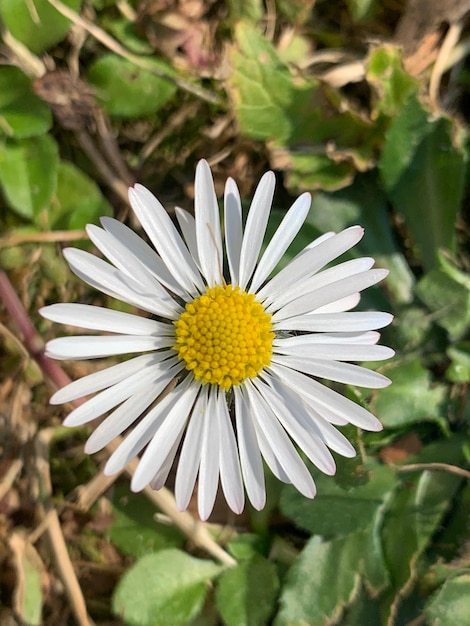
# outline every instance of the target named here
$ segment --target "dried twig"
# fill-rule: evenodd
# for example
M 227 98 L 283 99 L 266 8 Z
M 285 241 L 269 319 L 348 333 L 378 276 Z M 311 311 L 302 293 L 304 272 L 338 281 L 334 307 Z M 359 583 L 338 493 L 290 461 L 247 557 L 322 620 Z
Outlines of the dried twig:
M 40 516 L 45 523 L 45 527 L 57 570 L 63 583 L 73 613 L 79 626 L 93 626 L 95 622 L 88 616 L 85 600 L 71 560 L 68 552 L 66 542 L 63 535 L 57 511 L 52 503 L 52 487 L 50 479 L 49 460 L 49 446 L 55 429 L 45 429 L 40 432 L 36 442 L 36 456 L 38 475 L 40 486 L 40 496 L 38 504 Z
M 431 103 L 436 110 L 440 109 L 439 98 L 439 88 L 443 74 L 446 72 L 448 59 L 452 51 L 458 42 L 463 28 L 463 20 L 451 24 L 440 49 L 432 71 L 429 86 L 429 95 Z
M 58 11 L 74 23 L 82 27 L 96 39 L 111 51 L 129 61 L 142 69 L 146 70 L 163 79 L 175 84 L 181 89 L 203 100 L 213 104 L 221 104 L 221 99 L 211 92 L 180 77 L 170 75 L 147 59 L 132 53 L 98 26 L 92 22 L 81 16 L 58 0 L 47 0 Z
M 0 483 L 0 502 L 11 488 L 16 478 L 20 473 L 23 467 L 23 463 L 22 459 L 14 459 L 4 474 Z
M 394 466 L 397 471 L 403 472 L 424 471 L 433 470 L 444 471 L 455 474 L 467 479 L 470 479 L 470 472 L 460 467 L 445 463 L 439 462 L 431 462 L 429 463 L 421 463 L 402 465 L 398 465 Z
M 11 233 L 0 238 L 0 249 L 16 246 L 29 243 L 37 243 L 42 244 L 46 243 L 67 242 L 81 240 L 88 238 L 84 230 L 76 230 L 64 231 L 60 230 L 58 231 L 39 232 L 17 233 Z

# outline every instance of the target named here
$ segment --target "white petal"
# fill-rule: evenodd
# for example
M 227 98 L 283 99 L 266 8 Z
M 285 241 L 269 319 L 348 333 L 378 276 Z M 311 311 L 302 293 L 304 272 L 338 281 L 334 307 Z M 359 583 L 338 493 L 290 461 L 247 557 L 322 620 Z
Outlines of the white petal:
M 177 469 L 175 484 L 175 497 L 178 508 L 181 512 L 186 509 L 190 501 L 194 488 L 200 462 L 204 424 L 204 416 L 207 410 L 209 384 L 202 387 L 193 409 L 186 432 Z
M 269 299 L 265 301 L 265 306 L 272 303 L 274 308 L 277 309 L 309 293 L 311 293 L 325 286 L 343 279 L 371 269 L 375 262 L 373 258 L 367 257 L 364 257 L 344 262 L 322 271 L 308 278 L 298 281 L 293 280 L 292 285 L 285 290 L 282 294 L 277 294 L 275 299 Z
M 283 468 L 292 483 L 301 493 L 307 497 L 314 497 L 316 491 L 314 483 L 312 478 L 306 467 L 288 436 L 270 407 L 264 398 L 249 380 L 244 385 L 247 392 L 249 403 L 255 422 L 255 427 L 257 431 L 262 430 L 266 436 L 268 442 Z
M 280 348 L 276 351 L 288 354 L 288 349 L 292 348 L 294 354 L 297 347 L 310 346 L 318 344 L 351 344 L 373 345 L 377 343 L 380 338 L 380 333 L 372 331 L 364 332 L 342 332 L 320 333 L 312 333 L 283 338 L 275 338 L 272 345 Z
M 275 326 L 275 330 L 293 330 L 317 332 L 356 332 L 373 330 L 383 328 L 392 322 L 393 317 L 390 313 L 374 312 L 345 312 L 325 314 L 319 314 L 315 312 L 314 314 L 301 315 L 277 322 Z
M 375 361 L 384 360 L 390 358 L 394 355 L 394 351 L 386 346 L 378 345 L 368 345 L 348 343 L 338 344 L 327 343 L 323 344 L 306 342 L 302 343 L 298 342 L 287 345 L 278 340 L 275 351 L 295 357 L 310 357 L 314 359 L 319 359 L 343 361 Z M 285 342 L 289 342 L 288 338 Z M 295 339 L 302 339 L 300 337 Z
M 289 402 L 286 395 L 279 394 L 258 378 L 254 384 L 265 401 L 268 406 L 273 407 L 273 412 L 284 429 L 295 442 L 305 453 L 312 462 L 323 472 L 329 475 L 335 474 L 336 466 L 333 457 L 321 438 L 316 435 L 313 419 L 306 419 L 305 414 L 302 420 L 302 414 L 306 412 L 298 400 L 292 407 L 295 411 L 296 416 L 295 418 L 289 407 Z
M 89 253 L 78 249 L 67 248 L 62 251 L 73 272 L 86 283 L 96 289 L 106 294 L 155 314 L 172 319 L 183 309 L 169 297 L 165 300 L 158 298 L 156 294 L 146 292 L 137 284 L 113 266 Z
M 145 370 L 137 372 L 129 377 L 99 393 L 76 408 L 67 416 L 63 423 L 67 426 L 78 426 L 86 423 L 105 413 L 148 385 L 151 381 L 161 392 L 168 383 L 177 373 L 181 366 L 179 363 L 175 368 L 175 358 L 172 363 L 170 362 L 157 363 L 147 367 Z
M 219 451 L 220 480 L 225 497 L 230 507 L 235 513 L 239 514 L 243 511 L 244 505 L 244 494 L 237 445 L 224 393 L 220 392 L 217 397 L 217 414 L 219 418 L 219 436 L 220 440 Z
M 190 253 L 194 261 L 200 270 L 199 257 L 197 247 L 196 230 L 195 219 L 189 212 L 179 207 L 175 207 L 175 212 L 177 220 Z
M 321 242 L 295 258 L 263 287 L 258 293 L 258 297 L 263 300 L 269 297 L 274 299 L 278 294 L 282 294 L 285 290 L 291 287 L 294 279 L 297 283 L 306 277 L 311 276 L 317 272 L 328 263 L 332 261 L 358 243 L 362 237 L 364 232 L 362 228 L 358 226 L 353 226 L 331 237 L 325 239 Z
M 93 224 L 89 224 L 86 228 L 89 238 L 95 245 L 108 259 L 111 263 L 138 285 L 146 291 L 155 294 L 159 299 L 166 300 L 170 298 L 165 288 L 155 278 L 132 252 L 118 239 L 105 230 Z
M 170 411 L 191 386 L 192 380 L 188 377 L 174 388 L 155 406 L 150 409 L 147 413 L 131 431 L 110 457 L 104 469 L 105 475 L 111 475 L 122 470 L 129 461 L 144 448 L 162 424 Z M 155 467 L 155 473 L 159 467 Z
M 200 518 L 204 521 L 208 518 L 213 508 L 217 492 L 219 475 L 219 460 L 221 455 L 219 436 L 219 418 L 217 414 L 216 394 L 217 392 L 215 388 L 209 389 L 209 396 L 206 413 L 204 415 L 204 422 L 198 482 L 198 509 Z
M 307 374 L 341 383 L 366 387 L 372 389 L 387 387 L 391 382 L 388 378 L 377 372 L 353 364 L 334 361 L 319 360 L 308 357 L 284 356 L 274 355 L 272 361 Z
M 347 458 L 352 458 L 356 456 L 356 452 L 354 448 L 347 438 L 330 423 L 317 413 L 315 417 L 315 424 L 319 427 L 320 435 L 326 445 L 335 452 Z
M 324 233 L 311 242 L 305 246 L 305 248 L 299 252 L 296 256 L 294 256 L 292 260 L 299 258 L 307 252 L 322 243 L 334 237 L 337 233 L 332 231 Z
M 287 384 L 304 398 L 313 402 L 313 406 L 324 406 L 346 420 L 348 422 L 365 430 L 378 431 L 383 429 L 378 419 L 365 409 L 359 405 L 346 398 L 340 394 L 303 374 L 275 363 L 271 363 L 268 369 L 282 381 Z
M 223 283 L 223 258 L 219 210 L 211 172 L 207 161 L 202 160 L 197 164 L 195 180 L 195 217 L 198 254 L 203 276 L 210 287 Z
M 285 216 L 269 243 L 258 264 L 250 286 L 250 292 L 255 293 L 261 284 L 266 280 L 298 233 L 304 222 L 308 214 L 311 203 L 311 195 L 308 193 L 304 193 L 296 200 Z
M 172 468 L 175 457 L 178 450 L 181 439 L 183 435 L 184 429 L 182 429 L 179 435 L 176 439 L 170 451 L 167 455 L 163 463 L 155 475 L 150 482 L 150 487 L 155 490 L 161 489 L 167 481 L 169 473 Z
M 70 383 L 54 393 L 49 402 L 55 405 L 65 403 L 96 392 L 113 385 L 123 380 L 138 371 L 144 370 L 148 366 L 163 359 L 164 353 L 144 354 L 100 371 L 92 373 Z
M 165 264 L 178 283 L 189 293 L 194 293 L 195 288 L 202 292 L 204 287 L 197 267 L 181 237 L 164 208 L 151 192 L 141 185 L 135 185 L 133 189 L 129 189 L 129 197 L 131 205 L 136 215 Z
M 261 179 L 255 192 L 246 221 L 241 249 L 240 262 L 240 288 L 244 291 L 253 273 L 261 248 L 271 208 L 274 193 L 275 179 L 273 172 L 267 172 Z
M 171 404 L 164 414 L 160 416 L 161 423 L 156 431 L 142 456 L 131 482 L 131 490 L 140 491 L 147 485 L 158 472 L 174 445 L 176 440 L 180 438 L 187 421 L 200 387 L 197 383 L 191 381 L 186 390 L 180 392 L 177 397 Z
M 135 420 L 140 417 L 149 406 L 162 392 L 172 378 L 173 372 L 161 377 L 157 384 L 153 383 L 136 392 L 120 405 L 117 409 L 110 413 L 104 421 L 100 423 L 88 439 L 85 446 L 85 453 L 91 454 L 101 450 L 117 436 L 121 434 L 132 425 Z
M 247 494 L 251 503 L 256 510 L 260 510 L 265 506 L 266 500 L 264 473 L 260 450 L 246 395 L 242 387 L 234 387 L 235 409 L 235 413 L 241 468 Z
M 60 360 L 74 360 L 106 357 L 112 355 L 127 354 L 155 350 L 167 347 L 171 347 L 174 343 L 174 338 L 170 337 L 152 337 L 128 335 L 104 336 L 86 336 L 81 336 L 63 337 L 51 340 L 46 345 L 46 356 Z
M 316 310 L 311 313 L 315 314 L 327 314 L 348 311 L 356 307 L 359 303 L 361 298 L 360 293 L 356 293 L 349 296 L 340 299 L 317 308 Z
M 266 464 L 277 479 L 287 484 L 291 484 L 291 480 L 283 468 L 278 458 L 272 448 L 263 430 L 258 428 L 257 435 L 258 443 L 262 456 L 265 460 Z
M 329 447 L 336 452 L 346 457 L 354 457 L 356 453 L 353 447 L 344 435 L 337 430 L 331 423 L 322 417 L 317 410 L 313 409 L 311 405 L 306 404 L 302 398 L 281 381 L 274 377 L 269 377 L 269 383 L 278 393 L 283 399 L 284 406 L 288 407 L 290 414 L 289 419 L 295 417 L 306 430 L 307 432 L 311 431 Z M 308 450 L 304 448 L 302 444 L 299 444 L 313 462 L 316 463 L 315 459 L 310 456 Z M 314 456 L 316 452 L 314 449 Z
M 228 178 L 225 185 L 224 206 L 225 241 L 229 270 L 231 278 L 231 282 L 234 286 L 239 284 L 239 275 L 240 259 L 242 239 L 242 212 L 240 196 L 238 188 L 235 182 L 232 178 Z
M 100 219 L 104 229 L 125 245 L 139 260 L 155 278 L 169 289 L 180 296 L 185 297 L 187 293 L 175 279 L 159 256 L 145 241 L 132 230 L 114 218 L 104 217 Z
M 174 335 L 174 329 L 172 325 L 159 322 L 148 318 L 91 305 L 68 303 L 61 303 L 43 307 L 39 311 L 43 317 L 55 322 L 88 329 L 126 334 L 143 335 L 161 334 L 166 335 Z
M 341 279 L 300 297 L 281 308 L 273 315 L 273 322 L 280 320 L 314 311 L 320 307 L 335 301 L 343 297 L 351 295 L 363 290 L 380 281 L 388 275 L 388 270 L 380 269 L 376 269 L 359 273 L 354 276 Z

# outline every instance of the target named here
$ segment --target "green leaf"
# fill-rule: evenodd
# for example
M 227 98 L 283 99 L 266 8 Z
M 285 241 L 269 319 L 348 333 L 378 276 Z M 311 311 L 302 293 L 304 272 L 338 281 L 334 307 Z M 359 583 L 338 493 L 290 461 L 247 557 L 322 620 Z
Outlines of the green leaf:
M 433 319 L 449 333 L 451 339 L 457 339 L 464 335 L 470 324 L 470 283 L 467 275 L 445 260 L 441 255 L 439 259 L 441 267 L 427 273 L 417 285 L 417 294 L 433 314 Z
M 348 0 L 348 6 L 349 12 L 354 22 L 359 22 L 371 20 L 374 18 L 380 6 L 378 0 Z
M 208 589 L 208 583 L 221 572 L 222 568 L 211 561 L 196 559 L 174 548 L 143 556 L 126 572 L 117 585 L 112 601 L 113 612 L 129 626 L 185 626 L 198 615 L 203 605 Z
M 162 524 L 154 520 L 155 510 L 149 500 L 140 494 L 129 493 L 128 487 L 117 485 L 114 490 L 112 505 L 112 514 L 114 519 L 107 532 L 108 539 L 123 553 L 137 558 L 149 553 L 158 551 L 164 548 L 181 547 L 185 540 L 179 531 L 173 527 Z
M 259 22 L 263 15 L 263 4 L 261 0 L 229 0 L 227 2 L 230 18 L 233 23 L 244 20 L 251 23 L 255 23 Z
M 420 306 L 410 306 L 401 310 L 399 315 L 394 319 L 392 327 L 385 332 L 391 336 L 390 340 L 398 354 L 403 353 L 410 353 L 420 346 L 424 345 L 432 331 L 432 321 L 424 308 Z
M 154 51 L 154 50 L 147 39 L 140 37 L 136 30 L 135 24 L 127 19 L 122 17 L 119 17 L 103 14 L 101 24 L 104 29 L 109 32 L 125 46 L 127 50 L 139 55 L 151 55 Z
M 52 125 L 52 116 L 49 109 L 42 100 L 33 93 L 30 80 L 18 68 L 11 66 L 0 66 L 0 134 L 3 130 L 6 135 L 18 138 L 25 138 L 46 133 Z
M 418 475 L 408 474 L 401 487 L 396 493 L 394 500 L 385 516 L 382 537 L 386 561 L 396 592 L 400 590 L 416 572 L 416 564 L 419 557 L 427 547 L 433 535 L 439 527 L 440 523 L 450 504 L 453 496 L 461 481 L 460 477 L 441 471 L 424 471 Z M 442 460 L 445 453 L 439 454 L 439 447 L 435 445 L 433 457 L 437 460 Z M 454 451 L 458 444 L 454 442 Z
M 376 95 L 376 107 L 375 116 L 382 114 L 392 118 L 398 115 L 411 95 L 417 92 L 418 82 L 407 73 L 402 67 L 401 52 L 397 46 L 386 45 L 379 48 L 374 49 L 368 60 L 366 76 L 369 83 L 375 87 Z
M 427 604 L 424 611 L 430 626 L 467 626 L 469 621 L 470 609 L 470 572 L 448 580 L 436 594 L 431 599 Z
M 57 143 L 48 135 L 47 135 L 17 141 L 6 141 L 0 144 L 0 184 L 9 206 L 20 216 L 27 219 L 34 219 L 41 211 L 49 206 L 57 185 L 57 177 L 59 160 Z
M 386 368 L 386 374 L 393 381 L 390 386 L 381 390 L 374 403 L 374 409 L 384 426 L 388 428 L 396 428 L 422 421 L 442 419 L 443 413 L 443 405 L 446 395 L 446 389 L 444 385 L 438 384 L 432 385 L 429 371 L 422 366 L 418 358 L 406 362 L 398 363 Z M 406 397 L 406 402 L 402 401 Z
M 366 532 L 358 532 L 325 543 L 317 536 L 310 539 L 297 561 L 290 569 L 280 599 L 281 609 L 275 621 L 275 626 L 303 626 L 310 624 L 321 626 L 337 623 L 344 611 L 356 598 L 361 588 L 361 578 L 367 566 L 367 561 L 373 562 L 376 556 L 370 543 L 370 535 Z M 387 579 L 383 563 L 380 559 L 378 567 L 381 571 L 381 586 Z
M 83 229 L 87 223 L 96 223 L 101 216 L 113 216 L 113 209 L 105 199 L 95 182 L 71 163 L 63 161 L 58 166 L 58 179 L 55 200 L 48 215 L 50 228 L 59 229 Z
M 150 71 L 139 68 L 134 64 L 114 54 L 107 54 L 102 56 L 91 65 L 88 72 L 88 79 L 97 89 L 97 94 L 107 112 L 112 116 L 120 118 L 135 118 L 154 114 L 169 101 L 176 91 L 176 86 L 168 80 L 158 77 Z M 171 75 L 172 70 L 161 61 L 151 60 L 155 67 Z
M 299 152 L 295 151 L 291 152 L 282 149 L 282 160 L 277 162 L 279 150 L 274 149 L 275 158 L 274 163 L 286 169 L 286 187 L 296 193 L 307 190 L 312 191 L 319 189 L 333 191 L 340 189 L 350 184 L 354 178 L 355 170 L 350 162 L 336 163 L 325 154 L 317 153 L 314 147 L 309 152 L 308 147 Z
M 446 372 L 446 376 L 451 382 L 458 383 L 470 383 L 470 341 L 464 341 L 449 347 L 447 350 L 447 354 L 452 362 Z
M 39 54 L 47 50 L 64 39 L 71 25 L 70 21 L 59 13 L 47 0 L 36 0 L 32 1 L 20 0 L 2 0 L 0 4 L 0 16 L 5 26 L 12 34 L 16 38 L 28 47 L 34 53 Z M 61 0 L 64 4 L 75 11 L 79 11 L 82 0 Z
M 251 559 L 242 563 L 234 568 L 225 571 L 221 576 L 218 582 L 216 597 L 216 604 L 224 623 L 228 626 L 264 626 L 273 612 L 279 584 L 275 566 L 261 556 L 257 555 Z
M 465 168 L 465 158 L 462 150 L 454 145 L 452 122 L 442 118 L 435 121 L 428 121 L 428 114 L 415 99 L 411 99 L 393 121 L 389 130 L 380 162 L 381 175 L 390 198 L 395 207 L 402 215 L 420 251 L 424 267 L 429 270 L 437 266 L 436 252 L 440 248 L 455 250 L 455 222 L 462 203 Z
M 239 23 L 235 30 L 235 46 L 232 52 L 233 74 L 230 80 L 230 84 L 235 106 L 235 111 L 242 133 L 255 139 L 275 139 L 281 142 L 289 137 L 292 131 L 292 122 L 287 112 L 298 89 L 294 87 L 293 80 L 288 68 L 280 59 L 273 47 L 255 28 L 245 23 Z
M 377 265 L 389 269 L 390 273 L 385 282 L 386 288 L 396 302 L 401 304 L 410 302 L 414 296 L 414 278 L 405 259 L 398 246 L 391 230 L 386 197 L 372 174 L 357 176 L 353 184 L 342 190 L 333 193 L 319 192 L 314 196 L 312 208 L 308 217 L 308 223 L 314 225 L 319 231 L 324 232 L 331 230 L 337 232 L 357 223 L 361 224 L 365 230 L 364 238 L 355 248 L 356 254 L 372 256 L 376 259 Z
M 33 545 L 21 535 L 14 532 L 10 539 L 10 545 L 14 555 L 14 563 L 17 582 L 14 597 L 14 605 L 17 616 L 21 622 L 30 626 L 39 626 L 43 623 L 42 618 L 43 599 L 42 580 L 45 573 L 44 566 L 40 558 Z
M 316 478 L 317 488 L 317 495 L 314 500 L 308 500 L 290 486 L 285 487 L 282 492 L 280 506 L 282 513 L 294 521 L 296 525 L 312 534 L 330 538 L 346 535 L 362 529 L 369 528 L 376 512 L 381 507 L 396 483 L 395 473 L 388 467 L 377 464 L 366 468 L 369 475 L 369 481 L 365 484 L 346 490 L 337 485 L 333 479 L 319 474 Z

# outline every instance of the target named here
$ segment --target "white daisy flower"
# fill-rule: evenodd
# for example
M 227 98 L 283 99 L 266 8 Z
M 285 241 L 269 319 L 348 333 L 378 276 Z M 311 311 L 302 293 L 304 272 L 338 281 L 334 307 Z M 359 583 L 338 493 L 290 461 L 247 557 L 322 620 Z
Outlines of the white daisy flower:
M 367 430 L 381 430 L 380 422 L 368 411 L 322 383 L 321 379 L 378 389 L 390 383 L 384 375 L 349 362 L 388 360 L 394 351 L 378 344 L 379 329 L 391 323 L 392 315 L 382 312 L 349 312 L 359 301 L 362 290 L 382 280 L 389 272 L 373 268 L 373 258 L 354 259 L 323 269 L 362 239 L 363 229 L 356 225 L 337 234 L 328 233 L 314 241 L 271 278 L 272 272 L 304 223 L 312 198 L 305 192 L 293 203 L 262 255 L 261 249 L 271 208 L 275 183 L 274 173 L 268 171 L 258 184 L 244 227 L 239 191 L 230 177 L 224 191 L 224 244 L 211 170 L 205 160 L 197 165 L 195 181 L 195 215 L 175 209 L 182 236 L 159 201 L 143 186 L 137 185 L 129 191 L 130 204 L 155 249 L 126 226 L 112 218 L 102 218 L 102 228 L 89 224 L 87 234 L 109 262 L 76 248 L 63 251 L 73 272 L 92 287 L 151 314 L 145 317 L 83 304 L 57 304 L 41 308 L 42 315 L 52 321 L 113 334 L 64 337 L 48 342 L 45 353 L 55 359 L 91 359 L 123 354 L 144 353 L 84 377 L 57 391 L 50 402 L 57 405 L 85 396 L 93 396 L 69 414 L 64 424 L 76 427 L 108 414 L 86 442 L 86 452 L 93 453 L 105 447 L 115 436 L 129 430 L 127 436 L 108 461 L 104 472 L 109 475 L 121 471 L 132 458 L 143 452 L 130 486 L 137 492 L 149 484 L 155 489 L 163 487 L 178 452 L 175 491 L 177 506 L 183 511 L 188 505 L 197 479 L 199 517 L 209 518 L 220 483 L 229 507 L 237 514 L 244 509 L 244 490 L 256 510 L 266 503 L 263 460 L 277 477 L 312 499 L 316 486 L 297 449 L 322 471 L 332 476 L 336 468 L 330 449 L 348 458 L 356 454 L 350 442 L 335 427 L 349 423 Z

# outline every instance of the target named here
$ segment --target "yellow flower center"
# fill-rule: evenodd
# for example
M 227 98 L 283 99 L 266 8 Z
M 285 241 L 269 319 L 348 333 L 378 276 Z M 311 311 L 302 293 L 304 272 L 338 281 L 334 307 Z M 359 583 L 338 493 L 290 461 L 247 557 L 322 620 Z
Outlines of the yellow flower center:
M 192 371 L 195 378 L 205 384 L 214 384 L 225 390 L 234 385 L 240 385 L 245 379 L 254 377 L 271 362 L 273 335 L 271 317 L 259 302 L 255 301 L 255 296 L 230 285 L 208 288 L 206 293 L 186 305 L 185 310 L 174 324 L 176 328 L 176 344 L 174 348 L 185 363 L 188 370 Z

